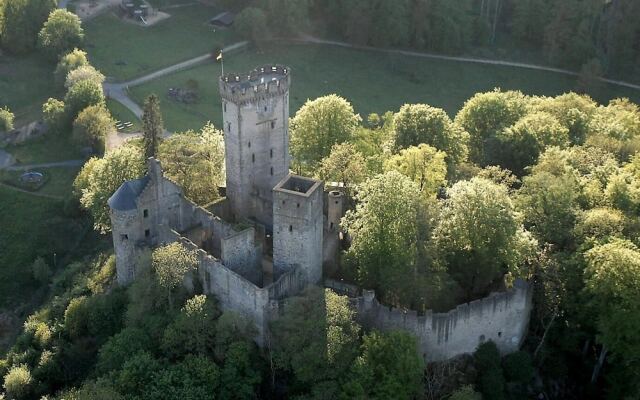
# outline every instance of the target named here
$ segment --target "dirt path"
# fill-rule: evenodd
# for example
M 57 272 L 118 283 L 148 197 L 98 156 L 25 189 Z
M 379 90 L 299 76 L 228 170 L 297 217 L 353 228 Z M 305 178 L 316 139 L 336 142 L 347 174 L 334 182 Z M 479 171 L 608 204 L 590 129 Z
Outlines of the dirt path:
M 141 120 L 143 111 L 140 106 L 130 98 L 127 92 L 128 89 L 162 77 L 168 75 L 199 65 L 213 59 L 212 54 L 207 53 L 156 71 L 129 81 L 117 83 L 104 83 L 103 88 L 106 96 L 119 102 L 133 113 L 137 118 Z M 221 51 L 227 52 L 239 49 L 248 45 L 248 41 L 242 41 L 226 47 Z
M 328 45 L 354 49 L 374 51 L 390 54 L 396 54 L 408 56 L 461 62 L 503 66 L 528 69 L 558 73 L 573 76 L 579 76 L 578 72 L 565 69 L 527 63 L 514 62 L 501 60 L 467 57 L 447 56 L 438 54 L 413 51 L 380 48 L 369 46 L 360 46 L 338 41 L 326 40 L 308 35 L 302 35 L 301 39 L 294 39 L 290 41 L 306 44 L 313 44 Z M 640 90 L 640 85 L 630 83 L 623 81 L 604 78 L 600 78 L 600 81 L 614 85 L 621 86 L 637 90 Z

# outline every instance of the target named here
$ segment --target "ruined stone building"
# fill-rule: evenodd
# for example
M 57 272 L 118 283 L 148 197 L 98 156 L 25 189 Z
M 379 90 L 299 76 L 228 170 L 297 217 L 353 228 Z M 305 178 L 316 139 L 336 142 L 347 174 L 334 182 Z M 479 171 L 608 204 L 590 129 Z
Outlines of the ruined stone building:
M 257 343 L 263 343 L 268 331 L 268 322 L 276 315 L 284 300 L 302 291 L 306 286 L 323 284 L 323 266 L 333 264 L 337 253 L 339 225 L 343 212 L 342 194 L 338 191 L 325 192 L 323 181 L 290 174 L 289 135 L 289 99 L 290 71 L 286 66 L 262 66 L 245 75 L 227 75 L 220 78 L 219 88 L 222 99 L 226 173 L 226 196 L 206 210 L 188 200 L 179 186 L 164 176 L 158 160 L 150 159 L 146 176 L 122 184 L 109 200 L 118 283 L 125 286 L 136 278 L 138 254 L 145 249 L 176 242 L 196 252 L 199 263 L 197 278 L 205 293 L 216 295 L 222 309 L 238 312 L 251 319 L 258 329 Z M 504 353 L 518 348 L 524 335 L 530 312 L 531 293 L 525 282 L 515 290 L 460 306 L 445 316 L 439 314 L 422 316 L 391 309 L 378 304 L 372 293 L 352 300 L 362 324 L 383 329 L 405 329 L 419 336 L 421 349 L 428 359 L 443 359 L 475 349 L 479 340 L 494 339 Z M 185 285 L 193 286 L 191 277 Z

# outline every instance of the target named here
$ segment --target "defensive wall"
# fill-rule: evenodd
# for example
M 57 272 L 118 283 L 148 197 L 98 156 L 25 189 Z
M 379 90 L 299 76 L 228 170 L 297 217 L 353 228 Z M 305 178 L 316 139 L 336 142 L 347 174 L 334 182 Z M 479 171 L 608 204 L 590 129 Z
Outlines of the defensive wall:
M 350 302 L 356 311 L 358 320 L 364 327 L 378 329 L 383 331 L 396 330 L 404 330 L 416 336 L 421 353 L 427 362 L 442 361 L 462 354 L 474 352 L 480 343 L 490 340 L 495 342 L 502 355 L 518 351 L 526 335 L 532 304 L 532 286 L 523 280 L 517 280 L 512 288 L 504 292 L 495 292 L 484 298 L 460 305 L 446 313 L 435 313 L 429 310 L 423 315 L 418 315 L 416 311 L 399 309 L 383 305 L 378 302 L 373 291 L 364 290 L 361 295 L 356 295 L 359 291 L 356 287 L 325 279 L 325 286 L 350 296 Z

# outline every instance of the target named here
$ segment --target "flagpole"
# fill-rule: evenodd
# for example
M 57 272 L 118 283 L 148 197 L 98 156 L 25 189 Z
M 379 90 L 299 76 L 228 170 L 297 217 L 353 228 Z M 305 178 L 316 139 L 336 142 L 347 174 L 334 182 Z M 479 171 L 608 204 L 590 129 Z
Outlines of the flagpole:
M 224 78 L 224 59 L 222 49 L 220 52 L 221 57 L 221 61 L 222 75 Z

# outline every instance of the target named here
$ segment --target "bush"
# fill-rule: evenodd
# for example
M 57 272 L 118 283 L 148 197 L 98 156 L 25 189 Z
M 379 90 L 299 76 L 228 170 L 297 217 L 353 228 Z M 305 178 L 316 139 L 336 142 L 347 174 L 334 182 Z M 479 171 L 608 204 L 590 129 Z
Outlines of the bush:
M 482 400 L 482 396 L 478 392 L 474 391 L 473 387 L 470 385 L 466 385 L 452 393 L 448 400 Z
M 496 369 L 500 368 L 501 360 L 499 352 L 496 345 L 493 341 L 488 341 L 479 345 L 476 350 L 474 354 L 474 360 L 476 367 L 477 371 L 485 371 L 491 369 Z
M 109 132 L 114 129 L 114 122 L 109 112 L 103 104 L 90 106 L 79 113 L 73 124 L 72 135 L 73 141 L 81 147 L 89 146 L 99 152 L 104 151 L 105 139 Z
M 65 128 L 66 123 L 65 104 L 64 102 L 54 98 L 49 98 L 43 105 L 42 109 L 43 115 L 43 120 L 46 124 L 51 132 L 56 133 L 61 133 Z
M 533 378 L 534 370 L 531 357 L 527 352 L 519 351 L 505 356 L 503 363 L 504 375 L 508 382 L 512 382 L 525 384 Z
M 89 312 L 86 297 L 83 296 L 72 299 L 66 309 L 64 315 L 64 319 L 65 329 L 72 339 L 77 339 L 86 334 L 88 330 L 87 326 L 88 324 Z
M 494 400 L 501 400 L 505 398 L 505 394 L 504 389 L 505 385 L 504 378 L 501 368 L 498 367 L 482 371 L 479 381 L 480 390 L 484 398 Z
M 105 99 L 102 87 L 99 83 L 88 80 L 84 80 L 79 82 L 70 88 L 67 92 L 64 99 L 65 105 L 65 111 L 68 117 L 71 121 L 75 120 L 79 113 L 88 107 L 98 105 L 103 107 L 105 103 Z
M 30 391 L 30 386 L 32 382 L 32 378 L 31 373 L 27 366 L 23 365 L 15 366 L 11 368 L 4 378 L 4 388 L 9 396 L 17 399 L 26 398 Z
M 0 132 L 8 132 L 14 129 L 14 114 L 6 107 L 2 108 L 0 108 Z
M 52 11 L 38 36 L 38 44 L 52 59 L 56 59 L 61 55 L 70 50 L 79 47 L 83 41 L 84 35 L 80 20 L 78 16 L 66 10 L 60 9 Z
M 42 257 L 38 257 L 34 262 L 32 266 L 32 273 L 35 280 L 42 284 L 46 284 L 50 278 L 52 273 L 51 269 Z
M 88 80 L 95 82 L 102 85 L 105 79 L 104 75 L 100 71 L 96 70 L 93 66 L 89 65 L 85 65 L 74 69 L 70 71 L 67 75 L 65 82 L 65 86 L 67 89 L 70 88 L 76 84 L 81 81 Z
M 70 72 L 74 70 L 83 66 L 90 66 L 86 52 L 85 52 L 76 48 L 68 53 L 62 57 L 58 63 L 54 74 L 56 82 L 61 86 L 66 82 L 67 77 Z

